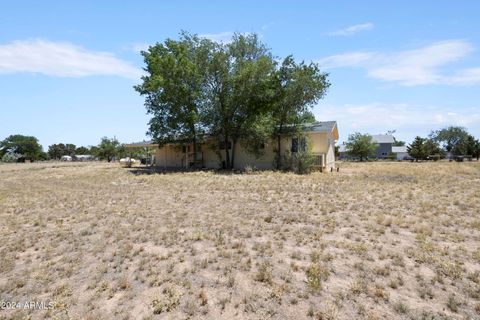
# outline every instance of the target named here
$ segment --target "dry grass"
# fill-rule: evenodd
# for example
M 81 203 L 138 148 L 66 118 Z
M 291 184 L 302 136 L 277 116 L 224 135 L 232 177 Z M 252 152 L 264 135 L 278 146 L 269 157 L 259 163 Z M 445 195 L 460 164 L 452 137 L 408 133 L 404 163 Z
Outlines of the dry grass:
M 471 319 L 480 318 L 480 163 L 368 163 L 364 164 L 343 164 L 340 173 L 314 174 L 307 176 L 267 172 L 245 175 L 224 175 L 210 172 L 134 175 L 129 170 L 106 164 L 33 164 L 0 166 L 0 301 L 49 301 L 55 304 L 53 310 L 0 310 L 0 318 L 65 319 L 158 319 L 290 319 L 441 319 L 446 318 Z

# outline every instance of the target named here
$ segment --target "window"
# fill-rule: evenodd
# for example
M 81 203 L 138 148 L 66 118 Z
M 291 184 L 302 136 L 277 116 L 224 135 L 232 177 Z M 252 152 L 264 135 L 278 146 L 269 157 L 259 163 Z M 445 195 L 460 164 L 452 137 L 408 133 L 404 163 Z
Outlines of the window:
M 306 142 L 305 138 L 297 139 L 299 138 L 292 138 L 291 152 L 293 153 L 298 152 L 302 152 L 306 151 Z
M 298 139 L 296 138 L 292 138 L 291 152 L 293 153 L 298 152 Z

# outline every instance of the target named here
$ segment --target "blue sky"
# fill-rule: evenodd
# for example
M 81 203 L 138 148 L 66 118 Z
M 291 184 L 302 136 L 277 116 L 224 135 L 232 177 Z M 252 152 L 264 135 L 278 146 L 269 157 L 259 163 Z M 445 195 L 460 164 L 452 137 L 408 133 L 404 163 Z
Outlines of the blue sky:
M 146 140 L 147 120 L 143 100 L 132 88 L 139 80 L 143 63 L 139 51 L 154 43 L 177 37 L 181 29 L 220 41 L 228 39 L 233 32 L 256 32 L 276 56 L 282 57 L 292 53 L 296 59 L 317 62 L 330 74 L 331 87 L 326 97 L 313 110 L 318 120 L 338 120 L 341 142 L 355 131 L 375 134 L 395 130 L 397 139 L 411 141 L 415 135 L 426 136 L 430 131 L 450 125 L 462 125 L 480 138 L 480 23 L 478 17 L 480 1 L 306 1 L 170 1 L 17 1 L 0 2 L 0 139 L 15 133 L 37 136 L 45 149 L 52 143 L 73 143 L 77 145 L 96 145 L 102 136 L 116 137 L 123 142 Z

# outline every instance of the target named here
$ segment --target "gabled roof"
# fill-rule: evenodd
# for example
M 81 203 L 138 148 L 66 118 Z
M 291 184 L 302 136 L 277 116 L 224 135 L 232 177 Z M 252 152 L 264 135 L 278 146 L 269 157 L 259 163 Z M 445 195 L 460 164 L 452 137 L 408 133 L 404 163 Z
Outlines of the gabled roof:
M 371 135 L 372 139 L 372 142 L 377 143 L 394 143 L 394 141 L 395 141 L 393 136 L 388 134 L 380 134 L 376 135 Z
M 304 131 L 311 132 L 325 132 L 332 133 L 335 139 L 338 140 L 338 132 L 337 125 L 336 121 L 324 121 L 322 122 L 318 121 L 313 123 L 307 124 L 304 125 Z

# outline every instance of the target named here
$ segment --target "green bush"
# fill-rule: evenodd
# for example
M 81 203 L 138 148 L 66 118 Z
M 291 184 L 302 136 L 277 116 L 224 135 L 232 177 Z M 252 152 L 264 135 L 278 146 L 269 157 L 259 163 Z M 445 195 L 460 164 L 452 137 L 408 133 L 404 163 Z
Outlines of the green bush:
M 302 151 L 304 152 L 297 152 L 293 158 L 293 167 L 295 172 L 299 174 L 307 174 L 311 173 L 315 163 L 315 157 L 311 152 L 307 151 Z

